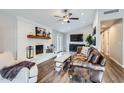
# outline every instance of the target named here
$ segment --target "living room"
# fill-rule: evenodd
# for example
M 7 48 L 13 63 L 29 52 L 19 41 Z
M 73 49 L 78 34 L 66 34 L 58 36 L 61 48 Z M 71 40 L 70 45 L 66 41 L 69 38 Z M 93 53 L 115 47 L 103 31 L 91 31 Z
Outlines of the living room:
M 105 10 L 99 9 L 23 9 L 19 10 L 13 9 L 0 9 L 0 40 L 1 46 L 0 44 L 1 59 L 1 68 L 8 66 L 10 67 L 16 64 L 15 59 L 19 63 L 24 61 L 33 62 L 36 64 L 29 69 L 25 68 L 26 67 L 22 68 L 15 78 L 11 80 L 1 77 L 0 82 L 6 82 L 11 83 L 15 82 L 17 83 L 21 82 L 26 83 L 36 83 L 34 82 L 43 83 L 85 83 L 92 83 L 90 82 L 103 83 L 103 82 L 108 83 L 113 82 L 120 83 L 124 82 L 123 75 L 118 78 L 119 73 L 123 73 L 123 54 L 124 48 L 123 50 L 124 42 L 119 42 L 115 48 L 121 49 L 118 53 L 119 57 L 113 56 L 116 60 L 111 60 L 115 62 L 115 67 L 117 66 L 120 71 L 111 77 L 108 74 L 112 73 L 108 68 L 107 64 L 109 57 L 106 53 L 103 53 L 102 49 L 102 41 L 105 38 L 101 38 L 102 24 L 103 21 L 114 20 L 121 18 L 123 20 L 124 10 L 118 9 L 103 9 Z M 73 58 L 82 60 L 87 62 L 90 57 L 91 56 L 87 57 L 88 50 L 89 46 L 94 48 L 95 53 L 102 56 L 104 54 L 105 58 L 101 61 L 103 65 L 99 67 L 93 66 L 90 62 L 88 65 L 84 64 L 83 66 L 92 69 L 98 70 L 100 74 L 92 73 L 93 75 L 89 76 L 88 71 L 82 70 L 86 73 L 77 75 L 77 71 L 81 73 L 81 69 L 77 69 L 77 67 L 74 69 L 69 69 L 72 60 L 74 60 Z M 118 27 L 119 31 L 123 31 L 122 27 L 123 21 L 121 21 L 121 27 Z M 121 33 L 120 39 L 118 38 L 117 40 L 123 40 L 123 33 Z M 92 44 L 86 39 L 91 37 Z M 70 71 L 77 70 L 74 74 L 70 73 Z M 31 74 L 30 76 L 27 76 L 27 72 Z M 98 76 L 94 80 L 94 75 Z M 5 59 L 6 63 L 2 63 Z M 104 64 L 105 59 L 108 60 Z M 108 25 L 107 22 L 103 25 Z M 113 24 L 108 26 L 115 26 Z M 14 59 L 12 58 L 11 54 L 13 55 Z M 114 71 L 117 70 L 113 67 Z M 81 53 L 81 59 L 79 57 Z M 86 56 L 82 56 L 83 53 Z M 115 77 L 115 80 L 111 79 Z M 121 62 L 118 66 L 116 65 Z M 80 46 L 82 48 L 80 51 Z M 122 60 L 118 60 L 118 58 L 121 59 Z M 7 57 L 11 59 L 7 59 Z M 92 65 L 91 67 L 88 66 Z M 76 53 L 79 52 L 79 56 L 78 53 Z M 77 57 L 74 56 L 77 55 Z M 65 71 L 64 69 L 65 66 Z M 87 76 L 88 73 L 88 78 Z

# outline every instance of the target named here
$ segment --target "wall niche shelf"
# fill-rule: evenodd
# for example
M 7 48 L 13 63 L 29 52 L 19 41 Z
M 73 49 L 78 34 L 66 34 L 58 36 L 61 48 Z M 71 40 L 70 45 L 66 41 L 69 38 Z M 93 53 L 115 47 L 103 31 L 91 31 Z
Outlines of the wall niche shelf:
M 52 39 L 50 37 L 46 36 L 39 36 L 31 35 L 27 35 L 27 38 L 38 39 Z

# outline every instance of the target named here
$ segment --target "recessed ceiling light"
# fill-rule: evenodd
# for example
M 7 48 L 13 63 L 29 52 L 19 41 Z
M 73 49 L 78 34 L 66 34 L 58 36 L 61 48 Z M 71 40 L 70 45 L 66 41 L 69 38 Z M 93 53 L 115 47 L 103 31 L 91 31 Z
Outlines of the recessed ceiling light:
M 60 24 L 65 24 L 63 22 Z
M 81 13 L 81 15 L 84 15 L 84 13 Z

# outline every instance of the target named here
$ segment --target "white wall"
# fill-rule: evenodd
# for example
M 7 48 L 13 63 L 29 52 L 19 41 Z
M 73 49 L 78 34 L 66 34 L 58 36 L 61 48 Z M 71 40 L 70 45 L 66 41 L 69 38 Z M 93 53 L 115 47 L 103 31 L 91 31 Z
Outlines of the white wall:
M 84 27 L 73 31 L 68 33 L 66 33 L 66 51 L 69 51 L 69 44 L 86 44 L 86 42 L 85 41 L 87 36 L 92 33 L 93 29 L 93 26 L 91 25 Z M 83 41 L 85 42 L 70 42 L 70 34 L 83 34 Z
M 62 41 L 62 45 L 61 46 L 62 50 L 61 51 L 65 50 L 64 49 L 64 41 L 65 43 L 64 38 L 64 33 L 59 32 L 55 30 L 54 29 L 52 33 L 53 39 L 52 37 L 53 43 L 55 46 L 55 51 L 57 51 L 57 36 L 60 36 Z
M 13 54 L 16 59 L 16 54 L 17 50 L 16 45 L 16 39 L 17 41 L 16 37 L 17 25 L 17 20 L 15 16 L 12 16 L 4 13 L 0 13 L 0 51 L 4 52 L 5 51 L 11 51 L 9 52 L 13 53 Z
M 32 45 L 30 46 L 34 46 L 35 49 L 35 45 L 41 45 L 39 44 L 44 45 L 44 54 L 45 52 L 46 47 L 50 45 L 51 43 L 52 45 L 52 39 L 47 40 L 48 39 L 28 39 L 27 36 L 29 34 L 34 34 L 35 36 L 35 27 L 37 26 L 43 28 L 47 29 L 45 30 L 52 33 L 52 30 L 49 28 L 45 26 L 32 21 L 21 17 L 18 17 L 17 26 L 18 27 L 17 30 L 17 38 L 18 36 L 17 41 L 17 49 L 18 53 L 17 51 L 18 58 L 17 56 L 18 60 L 25 60 L 26 58 L 26 47 Z M 34 52 L 34 56 L 36 56 L 35 54 L 35 50 Z M 52 36 L 50 37 L 52 38 Z
M 110 38 L 109 40 L 111 33 L 110 35 L 111 30 L 110 32 L 109 29 L 105 31 L 104 30 L 104 34 L 103 41 L 104 41 L 103 46 L 104 52 L 106 55 L 110 55 L 109 52 L 110 54 L 110 49 L 109 51 L 110 47 Z M 114 37 L 113 40 L 115 40 Z M 111 48 L 113 49 L 112 46 Z
M 109 47 L 110 51 L 110 55 L 109 53 L 110 57 L 112 57 L 115 61 L 119 62 L 119 64 L 123 65 L 122 59 L 123 55 L 122 57 L 122 52 L 123 48 L 122 50 L 123 44 L 123 29 L 122 24 L 123 26 L 122 22 L 122 21 L 114 25 L 109 29 L 107 30 L 109 30 L 109 34 L 110 48 Z

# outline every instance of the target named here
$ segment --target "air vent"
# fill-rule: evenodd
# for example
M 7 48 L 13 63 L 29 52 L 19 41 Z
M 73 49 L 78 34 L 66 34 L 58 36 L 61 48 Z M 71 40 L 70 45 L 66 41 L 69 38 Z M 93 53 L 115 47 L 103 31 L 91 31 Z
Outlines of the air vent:
M 119 9 L 115 9 L 113 10 L 105 11 L 104 14 L 110 14 L 119 12 Z

